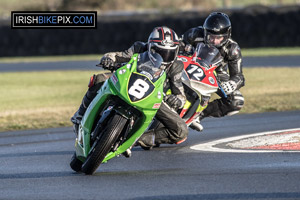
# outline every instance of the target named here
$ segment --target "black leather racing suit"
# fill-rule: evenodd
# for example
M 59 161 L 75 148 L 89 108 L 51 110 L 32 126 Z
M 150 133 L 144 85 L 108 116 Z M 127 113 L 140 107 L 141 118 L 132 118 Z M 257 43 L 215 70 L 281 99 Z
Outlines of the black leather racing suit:
M 239 90 L 239 89 L 244 86 L 245 82 L 242 70 L 242 58 L 241 51 L 238 44 L 230 38 L 224 45 L 218 48 L 220 52 L 223 57 L 223 61 L 220 65 L 216 70 L 218 77 L 221 82 L 232 80 L 237 84 L 237 89 L 226 98 L 217 99 L 209 103 L 206 109 L 205 109 L 200 117 L 200 120 L 207 116 L 219 117 L 236 114 L 244 105 L 244 98 Z M 183 41 L 185 45 L 189 44 L 196 48 L 197 44 L 204 41 L 204 30 L 202 26 L 192 28 L 183 34 Z
M 160 108 L 157 113 L 156 118 L 162 123 L 154 130 L 155 140 L 155 144 L 166 143 L 178 143 L 186 139 L 188 134 L 188 129 L 185 123 L 176 112 L 171 109 L 168 104 L 163 101 Z M 171 66 L 166 69 L 167 78 L 164 84 L 164 90 L 165 92 L 170 88 L 172 92 L 181 102 L 182 108 L 184 104 L 186 99 L 181 79 L 182 72 L 184 67 L 181 61 L 176 59 Z M 135 42 L 129 49 L 122 52 L 116 52 L 106 53 L 103 57 L 108 57 L 112 59 L 115 63 L 121 63 L 128 62 L 131 58 L 133 54 L 137 53 L 141 53 L 145 52 L 144 55 L 148 56 L 147 51 L 147 43 L 139 42 Z M 89 89 L 83 99 L 81 107 L 78 112 L 84 108 L 86 109 L 95 96 L 96 96 L 97 92 L 102 85 L 104 81 L 110 77 L 113 73 L 107 73 L 103 74 L 93 75 L 89 84 Z M 85 114 L 81 112 L 80 114 Z

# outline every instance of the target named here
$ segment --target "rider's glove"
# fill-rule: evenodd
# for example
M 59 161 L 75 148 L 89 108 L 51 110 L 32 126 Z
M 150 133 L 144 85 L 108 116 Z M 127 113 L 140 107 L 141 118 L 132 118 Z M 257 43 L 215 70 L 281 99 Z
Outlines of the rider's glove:
M 228 95 L 235 91 L 237 87 L 237 86 L 236 82 L 235 82 L 231 80 L 221 83 L 221 86 L 226 94 Z
M 114 68 L 114 64 L 115 64 L 113 60 L 111 58 L 107 57 L 102 57 L 100 61 L 100 64 L 98 65 L 102 65 L 104 69 L 113 70 Z
M 166 102 L 170 107 L 175 109 L 175 110 L 182 107 L 183 105 L 182 106 L 182 101 L 175 95 L 171 94 L 171 95 L 166 96 Z

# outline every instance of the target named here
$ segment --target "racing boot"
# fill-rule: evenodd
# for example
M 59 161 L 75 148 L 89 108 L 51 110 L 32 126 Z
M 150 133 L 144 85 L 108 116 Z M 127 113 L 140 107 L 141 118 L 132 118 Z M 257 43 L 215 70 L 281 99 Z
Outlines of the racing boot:
M 130 158 L 132 154 L 131 150 L 129 149 L 126 150 L 126 151 L 122 153 L 126 158 Z
M 79 114 L 79 109 L 72 117 L 71 119 L 70 119 L 73 124 L 73 130 L 75 134 L 76 138 L 78 134 L 79 125 L 82 119 L 82 115 Z
M 189 127 L 193 129 L 194 130 L 198 131 L 199 132 L 203 131 L 204 128 L 203 127 L 200 123 L 200 121 L 198 117 L 197 119 L 192 122 Z
M 83 98 L 82 102 L 79 108 L 71 118 L 72 119 L 70 119 L 73 124 L 73 129 L 75 133 L 75 134 L 77 138 L 79 126 L 81 122 L 83 116 L 87 109 L 87 108 L 94 98 L 95 97 L 97 93 L 92 91 L 88 90 L 84 97 Z
M 194 130 L 198 131 L 199 132 L 203 131 L 204 128 L 203 127 L 200 122 L 204 117 L 203 111 L 198 118 L 191 123 L 189 127 L 193 129 Z
M 144 133 L 139 139 L 137 142 L 138 145 L 141 146 L 142 149 L 147 150 L 151 150 L 155 145 L 155 133 L 153 131 L 149 131 L 149 132 Z
M 70 119 L 73 124 L 73 130 L 77 138 L 78 133 L 79 125 L 82 119 L 84 112 L 85 114 L 86 108 L 84 110 L 84 106 L 81 104 L 79 108 L 71 118 L 72 119 Z

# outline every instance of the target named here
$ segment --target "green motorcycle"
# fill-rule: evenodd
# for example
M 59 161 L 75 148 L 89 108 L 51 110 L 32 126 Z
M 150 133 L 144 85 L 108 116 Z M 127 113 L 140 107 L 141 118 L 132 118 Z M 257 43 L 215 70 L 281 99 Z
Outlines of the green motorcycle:
M 160 106 L 163 99 L 163 86 L 166 76 L 164 70 L 160 68 L 162 60 L 161 56 L 157 54 L 154 56 L 155 62 L 151 62 L 146 52 L 141 54 L 134 54 L 129 62 L 116 70 L 110 78 L 104 82 L 97 95 L 92 101 L 84 115 L 78 130 L 78 135 L 75 142 L 75 152 L 71 160 L 70 165 L 73 170 L 77 172 L 82 172 L 86 174 L 93 174 L 100 165 L 102 163 L 106 162 L 119 154 L 123 154 L 129 157 L 131 152 L 130 150 L 139 138 L 150 126 L 156 113 Z

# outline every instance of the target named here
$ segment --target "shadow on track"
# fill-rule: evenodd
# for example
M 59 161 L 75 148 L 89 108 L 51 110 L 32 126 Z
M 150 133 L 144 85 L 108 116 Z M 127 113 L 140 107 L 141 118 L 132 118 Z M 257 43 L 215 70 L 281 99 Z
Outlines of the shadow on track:
M 73 153 L 73 151 L 57 151 L 55 152 L 37 152 L 21 153 L 4 154 L 2 154 L 1 153 L 0 158 L 5 158 L 9 157 L 7 158 L 14 157 L 19 157 L 36 156 L 43 156 L 60 155 L 70 155 L 70 157 Z
M 213 200 L 226 199 L 224 200 L 233 199 L 269 199 L 267 200 L 276 199 L 296 199 L 300 198 L 300 193 L 296 192 L 298 193 L 239 193 L 211 194 L 198 194 L 192 195 L 188 194 L 182 195 L 167 195 L 157 196 L 141 197 L 130 199 L 133 200 L 154 200 L 152 199 L 159 200 L 175 200 L 177 199 L 192 200 L 196 199 L 201 200 Z
M 9 174 L 0 174 L 0 180 L 3 179 L 18 179 L 39 178 L 45 178 L 62 177 L 66 177 L 77 176 L 81 174 L 72 173 L 71 171 L 69 172 L 43 172 L 31 173 L 27 173 Z

